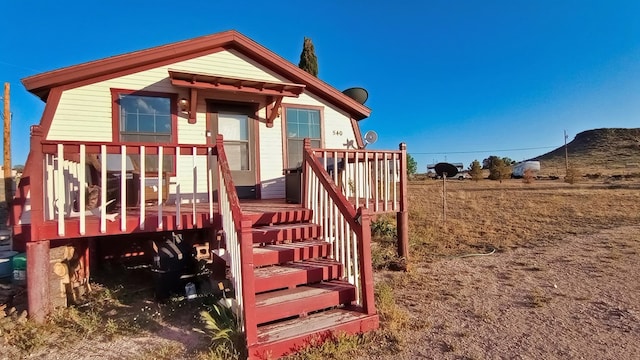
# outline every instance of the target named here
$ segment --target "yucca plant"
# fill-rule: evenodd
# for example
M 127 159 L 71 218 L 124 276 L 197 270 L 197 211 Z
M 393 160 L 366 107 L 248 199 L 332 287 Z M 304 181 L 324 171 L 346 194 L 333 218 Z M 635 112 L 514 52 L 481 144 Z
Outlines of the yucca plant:
M 239 328 L 237 319 L 232 309 L 220 304 L 207 305 L 207 310 L 200 311 L 200 317 L 205 329 L 194 329 L 194 330 L 210 338 L 211 344 L 209 358 L 217 358 L 217 355 L 224 354 L 223 358 L 228 359 L 237 359 L 241 358 L 246 349 L 243 343 L 244 338 Z

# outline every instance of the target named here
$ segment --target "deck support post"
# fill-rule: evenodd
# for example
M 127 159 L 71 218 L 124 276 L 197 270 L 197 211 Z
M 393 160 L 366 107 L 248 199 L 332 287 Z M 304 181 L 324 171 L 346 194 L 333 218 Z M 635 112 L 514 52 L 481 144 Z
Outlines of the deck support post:
M 240 223 L 241 227 L 241 231 L 239 239 L 241 250 L 242 286 L 241 290 L 243 299 L 245 333 L 248 349 L 257 343 L 256 297 L 255 292 L 255 288 L 253 252 L 253 243 L 252 220 L 248 219 L 242 219 Z
M 362 295 L 362 303 L 364 311 L 369 315 L 376 314 L 374 292 L 373 271 L 371 253 L 371 215 L 367 209 L 361 206 L 357 211 L 356 218 L 360 218 L 361 229 L 358 235 L 360 238 L 359 254 L 360 264 L 361 287 Z
M 408 265 L 409 250 L 408 229 L 409 222 L 408 220 L 407 197 L 407 183 L 408 179 L 407 168 L 407 157 L 406 144 L 400 142 L 399 149 L 402 153 L 400 159 L 400 182 L 399 186 L 400 198 L 400 210 L 397 214 L 397 245 L 398 255 L 404 258 Z
M 27 281 L 28 309 L 29 315 L 36 323 L 43 323 L 50 310 L 51 305 L 50 296 L 49 276 L 50 250 L 50 240 L 31 242 L 26 243 L 27 267 Z

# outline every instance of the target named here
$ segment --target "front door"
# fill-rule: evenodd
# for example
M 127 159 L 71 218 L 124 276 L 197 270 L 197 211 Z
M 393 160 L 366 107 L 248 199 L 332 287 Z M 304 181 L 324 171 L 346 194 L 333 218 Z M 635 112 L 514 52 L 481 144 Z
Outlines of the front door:
M 250 199 L 257 199 L 257 190 L 255 136 L 257 106 L 250 104 L 220 103 L 213 102 L 208 104 L 208 110 L 210 114 L 210 128 L 211 134 L 223 134 L 225 152 L 227 156 L 232 176 L 239 198 Z M 211 140 L 215 141 L 215 135 Z

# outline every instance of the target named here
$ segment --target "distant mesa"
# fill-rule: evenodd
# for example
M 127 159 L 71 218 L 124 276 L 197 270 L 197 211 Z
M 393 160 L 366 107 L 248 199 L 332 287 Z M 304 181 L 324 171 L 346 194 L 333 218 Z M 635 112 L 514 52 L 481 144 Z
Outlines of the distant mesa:
M 366 89 L 359 87 L 352 87 L 354 88 L 349 88 L 343 91 L 343 95 L 344 94 L 349 97 L 361 104 L 363 104 L 367 101 L 368 97 L 368 93 Z
M 569 165 L 578 169 L 584 174 L 598 174 L 602 175 L 621 174 L 640 174 L 640 167 L 634 164 L 640 164 L 640 128 L 602 128 L 583 131 L 577 134 L 574 139 L 567 144 L 567 150 Z M 558 175 L 562 176 L 565 172 L 565 147 L 560 145 L 557 149 L 528 160 L 541 161 L 541 175 Z

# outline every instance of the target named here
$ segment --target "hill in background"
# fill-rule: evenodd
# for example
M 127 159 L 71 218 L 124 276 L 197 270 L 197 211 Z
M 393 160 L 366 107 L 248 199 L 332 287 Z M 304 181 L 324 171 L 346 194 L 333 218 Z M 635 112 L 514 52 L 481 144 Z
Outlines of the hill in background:
M 583 174 L 619 175 L 640 174 L 640 128 L 603 128 L 584 131 L 576 135 L 573 141 L 569 142 L 567 146 L 569 165 L 575 167 Z M 540 161 L 541 165 L 541 175 L 548 175 L 565 176 L 565 148 L 562 146 L 552 151 L 532 159 Z

